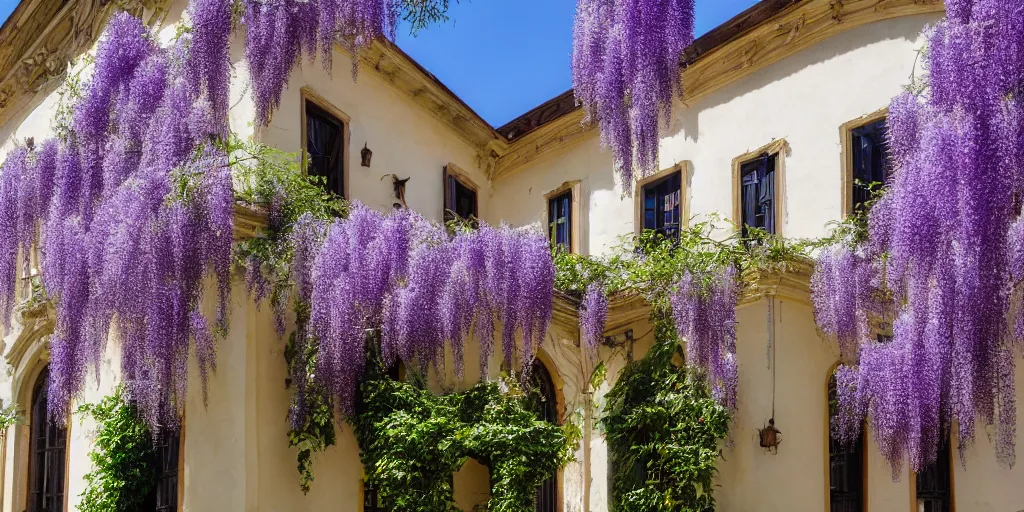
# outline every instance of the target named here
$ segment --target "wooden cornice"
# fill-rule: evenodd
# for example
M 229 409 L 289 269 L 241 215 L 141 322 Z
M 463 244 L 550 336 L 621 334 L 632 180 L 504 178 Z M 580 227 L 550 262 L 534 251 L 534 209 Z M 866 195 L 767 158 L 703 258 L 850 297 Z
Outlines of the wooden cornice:
M 499 134 L 485 121 L 432 74 L 405 53 L 393 43 L 380 37 L 368 49 L 361 51 L 359 56 L 364 68 L 377 75 L 394 89 L 410 98 L 428 111 L 436 118 L 451 128 L 457 136 L 477 150 L 479 167 L 487 172 L 495 160 L 506 151 L 504 142 Z
M 7 123 L 19 109 L 28 104 L 35 93 L 64 78 L 71 61 L 87 50 L 96 42 L 111 12 L 125 11 L 139 17 L 149 26 L 163 19 L 172 0 L 23 0 L 0 29 L 0 125 Z
M 686 102 L 691 104 L 728 85 L 836 35 L 867 24 L 898 17 L 942 12 L 945 8 L 941 0 L 805 0 L 797 2 L 778 1 L 779 11 L 767 19 L 756 18 L 755 23 L 741 15 L 728 23 L 735 23 L 747 31 L 730 39 L 724 38 L 707 48 L 688 50 L 682 75 Z M 530 125 L 528 132 L 514 139 L 496 161 L 490 174 L 492 180 L 498 180 L 515 174 L 526 165 L 554 150 L 568 147 L 592 134 L 594 123 L 584 123 L 585 114 L 582 109 L 565 109 L 563 114 L 538 126 Z M 553 100 L 545 105 L 560 105 L 565 102 Z M 514 121 L 509 127 L 523 125 Z

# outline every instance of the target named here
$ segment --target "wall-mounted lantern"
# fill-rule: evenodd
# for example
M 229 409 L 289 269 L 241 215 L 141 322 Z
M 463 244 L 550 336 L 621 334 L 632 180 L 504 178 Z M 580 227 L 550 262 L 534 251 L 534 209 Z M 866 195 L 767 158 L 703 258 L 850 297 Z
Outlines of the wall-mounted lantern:
M 758 430 L 760 441 L 760 446 L 766 449 L 766 451 L 773 453 L 777 453 L 778 446 L 781 442 L 782 438 L 781 432 L 775 426 L 774 418 L 768 420 L 768 425 L 763 428 Z
M 369 150 L 367 145 L 368 144 L 364 143 L 364 147 L 361 151 L 361 165 L 364 167 L 371 167 L 372 151 L 373 150 Z

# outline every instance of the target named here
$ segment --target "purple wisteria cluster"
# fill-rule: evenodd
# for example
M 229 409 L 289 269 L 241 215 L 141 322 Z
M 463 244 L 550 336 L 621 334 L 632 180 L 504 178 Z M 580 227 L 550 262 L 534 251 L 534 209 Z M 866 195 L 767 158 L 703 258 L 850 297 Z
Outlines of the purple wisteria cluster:
M 736 411 L 737 397 L 738 367 L 736 357 L 736 323 L 735 312 L 740 294 L 740 284 L 735 267 L 725 266 L 705 277 L 687 271 L 669 297 L 673 320 L 678 334 L 685 342 L 687 363 L 703 371 L 706 375 L 714 397 L 722 406 L 731 411 Z
M 693 41 L 694 23 L 694 0 L 577 0 L 572 57 L 573 86 L 577 100 L 586 108 L 589 118 L 598 121 L 603 145 L 612 149 L 624 190 L 631 190 L 634 174 L 645 176 L 655 171 L 657 165 L 659 137 L 659 121 L 670 118 L 673 98 L 682 91 L 680 62 L 684 51 Z
M 588 286 L 580 305 L 579 320 L 582 339 L 585 347 L 590 351 L 592 355 L 596 355 L 597 350 L 602 339 L 606 324 L 608 313 L 608 299 L 605 293 L 603 283 L 595 282 Z
M 56 307 L 56 324 L 50 343 L 49 415 L 54 422 L 66 423 L 72 399 L 81 391 L 89 368 L 98 368 L 110 332 L 115 333 L 121 348 L 121 370 L 129 392 L 151 425 L 175 428 L 186 397 L 190 351 L 196 354 L 204 387 L 208 371 L 215 367 L 212 331 L 201 311 L 204 277 L 212 270 L 219 283 L 219 325 L 225 328 L 233 231 L 233 190 L 227 156 L 216 142 L 227 134 L 228 39 L 231 11 L 229 0 L 204 0 L 191 4 L 190 14 L 198 29 L 169 49 L 159 47 L 139 20 L 127 14 L 114 15 L 100 41 L 92 74 L 73 110 L 67 136 L 14 150 L 0 168 L 0 229 L 13 235 L 0 237 L 0 308 L 7 326 L 14 303 L 17 257 L 38 242 L 43 286 Z
M 402 2 L 398 0 L 245 0 L 245 12 L 242 20 L 247 29 L 245 56 L 248 64 L 257 120 L 260 125 L 268 123 L 272 112 L 279 104 L 290 75 L 305 55 L 312 61 L 319 55 L 324 68 L 330 70 L 335 44 L 341 44 L 353 53 L 368 46 L 378 37 L 385 36 L 394 40 L 396 27 L 402 12 Z M 358 58 L 353 57 L 353 75 L 357 68 Z
M 897 474 L 905 458 L 915 472 L 936 459 L 939 443 L 955 423 L 961 454 L 976 438 L 976 419 L 995 426 L 996 455 L 1002 462 L 1013 465 L 1016 415 L 1013 354 L 1024 333 L 1011 327 L 1012 312 L 1020 311 L 1020 294 L 1014 287 L 1024 276 L 1024 218 L 1019 217 L 1020 198 L 1024 196 L 1024 128 L 1021 98 L 1024 85 L 1024 2 L 1017 0 L 948 0 L 946 18 L 927 32 L 927 88 L 921 93 L 907 92 L 893 99 L 889 112 L 889 137 L 895 174 L 891 186 L 869 215 L 870 241 L 859 249 L 831 248 L 822 255 L 814 279 L 814 306 L 822 331 L 839 339 L 845 361 L 855 361 L 837 372 L 839 410 L 836 431 L 849 442 L 857 437 L 865 414 L 879 446 Z M 867 323 L 880 313 L 873 297 L 886 297 L 889 314 L 895 318 L 891 342 L 875 340 Z
M 496 335 L 499 331 L 504 361 L 510 367 L 517 363 L 521 371 L 528 371 L 551 320 L 555 269 L 547 240 L 540 232 L 482 225 L 479 229 L 450 235 L 445 229 L 404 208 L 384 214 L 354 202 L 346 219 L 339 219 L 326 226 L 308 217 L 301 218 L 293 233 L 295 252 L 291 273 L 299 303 L 309 305 L 308 330 L 297 335 L 300 355 L 310 343 L 318 343 L 314 379 L 334 396 L 343 414 L 352 414 L 357 384 L 363 375 L 369 332 L 380 329 L 381 354 L 387 367 L 400 360 L 421 371 L 443 364 L 446 345 L 452 350 L 456 376 L 463 378 L 465 343 L 473 336 L 479 343 L 481 375 L 486 377 Z M 300 384 L 293 410 L 293 421 L 300 425 L 304 416 L 304 389 Z

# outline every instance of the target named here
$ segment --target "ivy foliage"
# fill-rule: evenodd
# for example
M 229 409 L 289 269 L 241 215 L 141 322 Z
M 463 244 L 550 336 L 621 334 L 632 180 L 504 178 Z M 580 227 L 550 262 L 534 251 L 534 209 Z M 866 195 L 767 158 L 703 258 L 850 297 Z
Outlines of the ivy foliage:
M 601 423 L 610 451 L 610 464 L 613 469 L 612 494 L 612 510 L 622 512 L 652 512 L 713 511 L 716 506 L 712 486 L 716 463 L 721 453 L 720 444 L 728 433 L 730 414 L 712 398 L 705 381 L 698 373 L 683 366 L 683 351 L 670 321 L 662 311 L 655 314 L 655 342 L 643 359 L 629 363 L 622 371 L 616 384 L 608 394 Z
M 607 257 L 594 257 L 556 251 L 554 257 L 556 268 L 555 289 L 572 296 L 581 298 L 589 285 L 596 282 L 603 283 L 606 293 L 639 293 L 655 308 L 664 309 L 668 307 L 668 296 L 686 271 L 696 276 L 712 276 L 715 269 L 731 264 L 741 272 L 749 270 L 770 271 L 785 271 L 795 263 L 808 260 L 808 251 L 817 246 L 817 242 L 810 240 L 791 241 L 755 228 L 748 228 L 745 236 L 733 225 L 713 217 L 706 221 L 698 222 L 680 231 L 678 239 L 669 238 L 648 229 L 639 235 L 622 237 Z
M 155 468 L 153 464 L 154 454 L 151 431 L 141 418 L 137 409 L 125 398 L 123 388 L 117 387 L 113 394 L 103 398 L 99 403 L 82 405 L 77 412 L 91 416 L 99 426 L 90 456 L 94 469 L 85 475 L 86 487 L 78 510 L 84 512 L 143 512 L 156 480 Z
M 304 494 L 308 493 L 314 480 L 313 465 L 315 455 L 336 444 L 336 432 L 334 422 L 334 407 L 326 390 L 307 377 L 308 381 L 305 400 L 309 409 L 302 425 L 288 431 L 289 447 L 297 449 L 297 467 L 300 477 L 300 487 Z M 285 349 L 285 356 L 290 375 L 303 370 L 309 377 L 315 372 L 318 351 L 315 342 L 307 345 L 306 368 L 297 367 L 302 359 L 296 357 L 297 346 L 295 342 L 296 331 L 292 331 Z M 301 322 L 308 322 L 308 311 L 303 310 L 298 313 Z
M 227 148 L 232 157 L 231 165 L 236 182 L 236 200 L 267 211 L 269 224 L 252 239 L 236 242 L 235 259 L 243 265 L 258 265 L 272 282 L 271 302 L 286 300 L 287 273 L 292 257 L 292 246 L 289 240 L 293 225 L 302 214 L 309 213 L 320 220 L 346 215 L 347 205 L 344 199 L 327 190 L 325 177 L 306 175 L 301 166 L 303 157 L 296 153 L 288 153 L 261 143 L 242 140 L 232 135 Z
M 533 510 L 536 488 L 565 464 L 570 461 L 581 437 L 579 426 L 572 423 L 559 426 L 540 420 L 529 407 L 527 395 L 513 379 L 480 383 L 465 392 L 437 395 L 417 384 L 394 381 L 379 372 L 361 385 L 361 395 L 354 423 L 368 484 L 375 486 L 381 501 L 394 512 L 455 512 L 452 475 L 471 457 L 488 466 L 491 473 L 491 498 L 486 509 L 495 512 L 528 512 Z

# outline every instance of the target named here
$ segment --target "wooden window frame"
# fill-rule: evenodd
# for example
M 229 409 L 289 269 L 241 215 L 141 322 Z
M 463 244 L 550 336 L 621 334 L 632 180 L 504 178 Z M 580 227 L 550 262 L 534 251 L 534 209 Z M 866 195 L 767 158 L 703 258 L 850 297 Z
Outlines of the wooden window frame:
M 776 156 L 776 161 L 774 173 L 775 187 L 774 209 L 775 221 L 775 236 L 781 236 L 785 235 L 786 219 L 785 213 L 786 181 L 786 154 L 791 150 L 786 138 L 780 138 L 737 157 L 732 160 L 732 184 L 733 204 L 731 220 L 738 231 L 742 232 L 742 165 L 763 155 Z
M 306 108 L 307 102 L 311 103 L 322 110 L 338 119 L 343 124 L 343 140 L 342 157 L 343 161 L 342 178 L 342 197 L 349 200 L 351 193 L 350 170 L 351 166 L 350 151 L 351 127 L 351 117 L 333 105 L 309 86 L 303 86 L 300 91 L 301 102 L 300 109 L 300 135 L 299 146 L 301 154 L 301 165 L 304 176 L 308 171 L 308 154 L 306 150 L 307 138 L 307 129 Z
M 824 454 L 824 511 L 829 512 L 831 508 L 831 454 L 830 449 L 831 431 L 830 402 L 829 389 L 831 379 L 842 362 L 836 362 L 831 366 L 826 374 L 824 393 Z M 862 470 L 861 472 L 862 482 L 861 511 L 868 512 L 870 508 L 869 447 L 868 424 L 865 420 L 861 430 L 862 443 L 861 458 Z
M 888 106 L 883 108 L 849 121 L 840 126 L 839 133 L 841 148 L 841 215 L 843 219 L 853 213 L 853 187 L 854 183 L 853 170 L 853 130 L 860 127 L 888 118 Z
M 25 494 L 22 501 L 22 508 L 27 512 L 32 496 L 32 480 L 31 475 L 33 468 L 34 453 L 32 447 L 34 439 L 31 422 L 25 425 L 28 439 L 25 445 L 26 456 L 25 460 Z M 63 509 L 65 512 L 69 511 L 69 476 L 72 433 L 72 421 L 68 421 L 65 431 L 65 440 Z M 28 404 L 26 411 L 30 419 L 35 405 L 33 398 L 35 387 L 40 376 L 44 371 L 49 372 L 49 357 L 41 361 L 38 368 L 31 374 L 31 378 L 24 383 L 27 388 Z
M 544 206 L 541 219 L 541 224 L 544 228 L 550 243 L 551 237 L 549 222 L 550 214 L 550 204 L 551 200 L 567 192 L 571 192 L 570 211 L 570 252 L 576 254 L 580 254 L 581 240 L 581 230 L 580 228 L 582 216 L 581 200 L 582 194 L 582 182 L 578 180 L 566 182 L 554 189 L 544 195 Z
M 442 180 L 442 220 L 447 222 L 448 218 L 449 205 L 448 188 L 448 178 L 452 177 L 463 186 L 473 191 L 476 198 L 474 209 L 475 220 L 480 221 L 480 192 L 479 188 L 473 180 L 469 177 L 467 173 L 455 164 L 450 162 L 443 167 Z M 450 201 L 454 202 L 455 198 L 453 196 Z M 452 215 L 456 214 L 453 210 Z
M 634 235 L 639 236 L 644 229 L 644 188 L 649 185 L 665 178 L 676 172 L 680 173 L 680 212 L 679 227 L 680 231 L 688 228 L 690 219 L 689 178 L 692 162 L 687 160 L 661 170 L 654 174 L 637 181 L 634 186 Z

